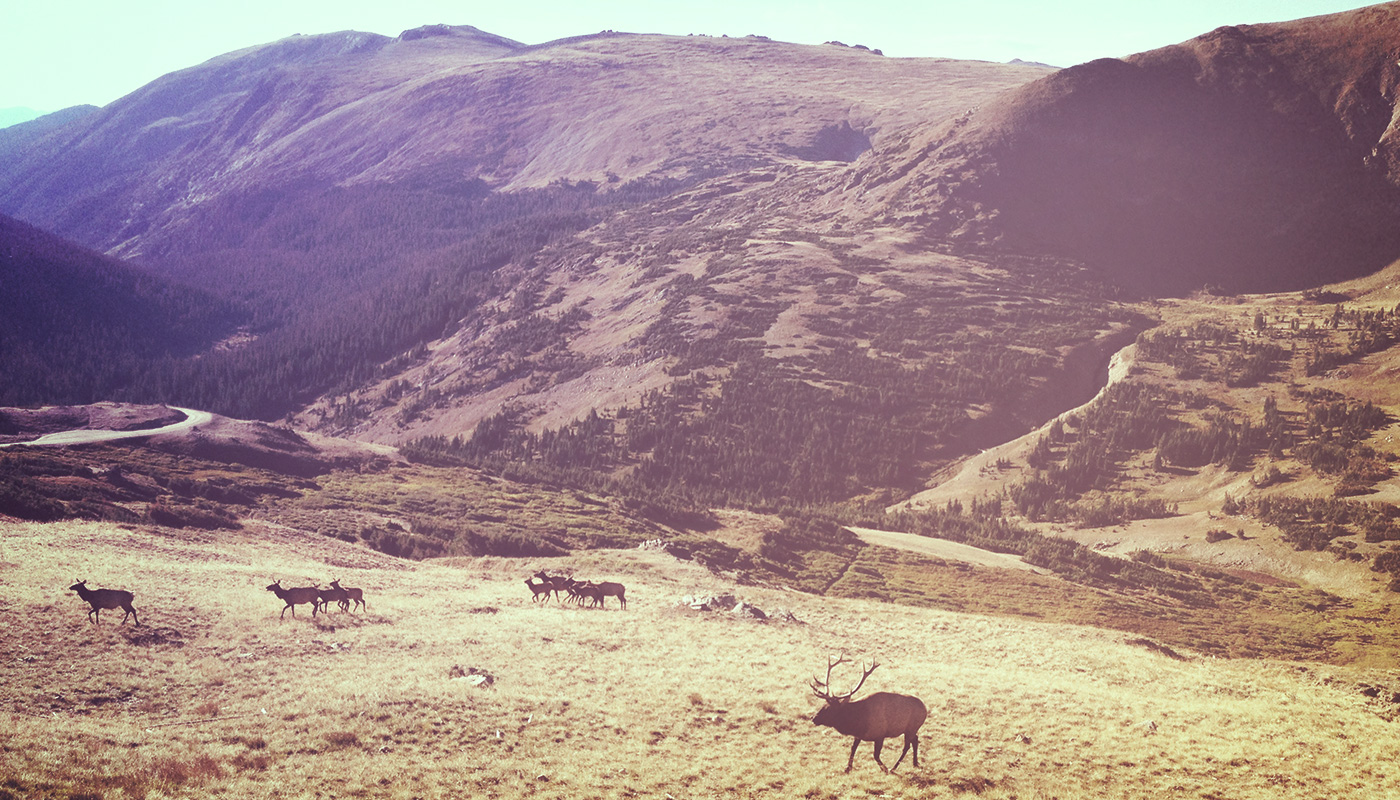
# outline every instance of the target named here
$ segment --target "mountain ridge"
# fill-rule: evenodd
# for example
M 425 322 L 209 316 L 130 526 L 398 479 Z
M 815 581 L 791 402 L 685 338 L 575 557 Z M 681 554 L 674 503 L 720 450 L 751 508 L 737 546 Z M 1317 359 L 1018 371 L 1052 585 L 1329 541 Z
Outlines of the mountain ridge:
M 827 127 L 865 129 L 882 119 L 906 125 L 920 118 L 882 101 L 863 109 L 859 98 L 908 94 L 921 106 L 939 105 L 940 91 L 918 88 L 928 70 L 970 72 L 968 77 L 951 75 L 944 81 L 994 80 L 1006 87 L 1044 70 L 937 60 L 893 60 L 850 49 L 738 39 L 627 34 L 592 35 L 527 47 L 493 44 L 482 52 L 477 34 L 398 39 L 355 34 L 328 34 L 329 39 L 302 37 L 234 52 L 161 79 L 100 111 L 86 127 L 52 143 L 6 173 L 0 209 L 97 248 L 135 256 L 162 224 L 140 208 L 196 208 L 212 192 L 313 183 L 337 185 L 394 180 L 463 181 L 478 178 L 501 188 L 541 187 L 557 179 L 627 180 L 654 174 L 680 175 L 815 146 Z M 122 205 L 122 217 L 94 221 L 71 211 L 100 198 L 101 206 Z M 771 106 L 812 107 L 785 123 L 786 114 L 766 122 L 752 110 Z M 306 74 L 305 61 L 330 63 L 337 68 Z M 731 62 L 763 59 L 768 69 L 753 71 Z M 291 85 L 288 70 L 313 89 Z M 735 116 L 758 125 L 740 126 L 725 121 Z M 131 169 L 144 161 L 145 183 Z M 624 129 L 636 144 L 618 139 Z
M 1398 70 L 1390 54 L 1400 39 L 1400 5 L 1390 4 L 1292 22 L 1224 27 L 1180 44 L 1119 59 L 1102 59 L 1078 65 L 1016 89 L 950 124 L 886 146 L 851 183 L 880 195 L 864 212 L 904 220 L 969 246 L 1054 253 L 1096 264 L 1106 276 L 1151 291 L 1182 292 L 1213 281 L 1232 289 L 1301 288 L 1376 270 L 1400 253 L 1392 222 L 1400 212 L 1393 124 Z

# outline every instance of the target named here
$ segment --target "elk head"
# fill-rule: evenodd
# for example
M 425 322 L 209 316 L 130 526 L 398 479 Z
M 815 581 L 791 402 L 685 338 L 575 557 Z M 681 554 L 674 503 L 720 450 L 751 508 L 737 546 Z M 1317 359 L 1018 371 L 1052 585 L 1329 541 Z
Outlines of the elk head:
M 815 724 L 833 727 L 837 717 L 840 716 L 839 706 L 847 704 L 868 678 L 879 665 L 872 659 L 869 669 L 863 668 L 862 676 L 855 686 L 847 692 L 839 694 L 832 693 L 830 689 L 831 673 L 835 667 L 848 662 L 844 654 L 834 659 L 828 657 L 828 666 L 825 679 L 820 681 L 815 678 L 809 683 L 815 695 L 826 702 L 813 718 Z

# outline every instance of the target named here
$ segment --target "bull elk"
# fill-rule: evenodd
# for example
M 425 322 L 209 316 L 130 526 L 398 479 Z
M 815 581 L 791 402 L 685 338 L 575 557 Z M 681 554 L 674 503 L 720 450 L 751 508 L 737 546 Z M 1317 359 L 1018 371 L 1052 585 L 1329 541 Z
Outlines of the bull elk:
M 825 702 L 812 719 L 816 725 L 834 728 L 838 733 L 854 737 L 846 772 L 851 772 L 855 753 L 862 740 L 874 742 L 874 759 L 884 772 L 894 772 L 912 747 L 914 767 L 918 767 L 918 730 L 926 719 L 927 709 L 922 701 L 913 696 L 879 691 L 859 701 L 850 700 L 878 665 L 874 660 L 853 689 L 843 694 L 832 694 L 829 687 L 832 668 L 846 662 L 844 655 L 834 660 L 829 658 L 826 681 L 811 681 L 813 692 Z M 903 734 L 904 747 L 893 768 L 886 768 L 880 758 L 884 739 Z
M 91 606 L 88 617 L 95 624 L 100 624 L 100 610 L 122 608 L 126 611 L 121 624 L 125 623 L 128 616 L 134 618 L 136 627 L 141 624 L 132 604 L 135 595 L 129 591 L 113 589 L 90 589 L 85 586 L 86 580 L 80 580 L 68 588 L 78 593 L 79 597 Z
M 295 605 L 309 603 L 313 605 L 313 619 L 316 615 L 319 605 L 319 595 L 321 590 L 314 586 L 308 587 L 286 588 L 280 586 L 280 580 L 266 587 L 266 590 L 272 592 L 286 604 L 282 610 L 279 620 L 284 619 L 287 609 L 291 609 L 295 619 Z

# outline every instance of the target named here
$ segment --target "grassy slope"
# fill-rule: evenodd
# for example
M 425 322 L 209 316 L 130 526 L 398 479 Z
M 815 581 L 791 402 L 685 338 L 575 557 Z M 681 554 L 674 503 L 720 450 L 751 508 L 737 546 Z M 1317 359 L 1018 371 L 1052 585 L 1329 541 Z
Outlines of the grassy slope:
M 1109 527 L 1081 527 L 1059 522 L 1025 523 L 1045 533 L 1071 538 L 1105 553 L 1127 555 L 1144 548 L 1189 562 L 1210 564 L 1263 583 L 1280 581 L 1322 589 L 1361 603 L 1388 607 L 1394 595 L 1384 590 L 1389 576 L 1369 570 L 1369 561 L 1344 561 L 1331 552 L 1299 551 L 1282 540 L 1280 531 L 1248 515 L 1225 515 L 1221 509 L 1227 495 L 1238 501 L 1261 496 L 1332 497 L 1338 476 L 1321 474 L 1288 453 L 1272 461 L 1265 453 L 1254 453 L 1249 469 L 1234 471 L 1218 464 L 1188 469 L 1153 470 L 1150 450 L 1123 461 L 1106 487 L 1108 496 L 1162 499 L 1177 505 L 1179 513 L 1168 518 L 1139 520 Z M 1355 332 L 1347 322 L 1334 331 L 1325 324 L 1339 302 L 1347 310 L 1391 310 L 1399 303 L 1397 264 L 1370 277 L 1327 287 L 1317 300 L 1296 292 L 1218 297 L 1203 295 L 1150 302 L 1140 306 L 1158 319 L 1158 331 L 1187 330 L 1198 324 L 1231 330 L 1250 341 L 1273 341 L 1297 350 L 1256 386 L 1228 387 L 1215 373 L 1183 380 L 1171 366 L 1137 352 L 1122 365 L 1127 383 L 1158 385 L 1204 398 L 1205 411 L 1177 404 L 1168 410 L 1175 418 L 1200 426 L 1209 415 L 1219 412 L 1260 425 L 1264 400 L 1272 396 L 1290 422 L 1290 430 L 1300 437 L 1306 421 L 1305 393 L 1330 391 L 1355 403 L 1372 402 L 1387 411 L 1389 422 L 1364 441 L 1389 463 L 1400 457 L 1395 420 L 1400 418 L 1400 397 L 1393 374 L 1400 365 L 1400 347 L 1392 346 L 1313 376 L 1305 375 L 1304 362 L 1315 343 L 1339 352 Z M 937 484 L 912 499 L 913 505 L 940 506 L 950 501 L 996 495 L 1031 475 L 1026 458 L 1050 423 L 1039 430 L 968 459 L 937 477 Z M 1400 502 L 1400 472 L 1377 482 L 1371 493 L 1349 498 L 1356 502 Z M 1280 469 L 1287 479 L 1269 488 L 1256 488 L 1250 481 L 1271 465 Z M 1368 557 L 1391 547 L 1390 543 L 1365 543 L 1355 536 L 1341 540 Z M 1209 371 L 1230 353 L 1230 348 L 1203 346 L 1201 358 Z M 1246 538 L 1209 542 L 1206 533 L 1219 529 L 1244 532 Z M 1256 314 L 1262 314 L 1267 326 L 1261 334 L 1252 331 Z M 1290 330 L 1296 318 L 1302 331 Z
M 564 560 L 513 562 L 489 559 L 408 564 L 326 538 L 269 527 L 209 536 L 89 523 L 7 524 L 0 545 L 0 584 L 10 624 L 2 630 L 0 788 L 10 796 L 287 796 L 409 796 L 552 797 L 710 796 L 1081 797 L 1383 797 L 1400 791 L 1400 771 L 1389 757 L 1399 743 L 1385 704 L 1361 693 L 1367 683 L 1386 701 L 1400 684 L 1397 674 L 1251 661 L 1176 660 L 1114 633 L 744 587 L 740 596 L 768 610 L 791 609 L 802 623 L 763 623 L 675 608 L 683 594 L 734 588 L 662 553 L 604 550 Z M 851 776 L 840 773 L 847 742 L 804 720 L 816 707 L 804 684 L 833 652 L 880 660 L 868 689 L 915 692 L 929 704 L 920 767 L 882 776 L 863 749 Z M 532 607 L 520 578 L 537 566 L 623 580 L 631 600 L 628 612 Z M 261 588 L 275 576 L 292 583 L 336 577 L 367 589 L 368 613 L 278 622 L 278 601 Z M 76 577 L 133 589 L 148 629 L 87 624 L 80 601 L 62 589 Z M 489 689 L 448 677 L 453 665 L 485 669 L 497 679 Z M 153 632 L 185 645 L 151 643 Z

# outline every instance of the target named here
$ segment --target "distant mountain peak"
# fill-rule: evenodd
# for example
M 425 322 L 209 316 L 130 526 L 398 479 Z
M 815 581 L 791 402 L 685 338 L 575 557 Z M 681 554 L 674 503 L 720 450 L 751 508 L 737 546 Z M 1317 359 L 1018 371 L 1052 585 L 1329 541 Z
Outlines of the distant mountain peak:
M 1059 69 L 1060 67 L 1042 62 L 1025 60 L 1018 58 L 1014 58 L 1007 62 L 1009 64 L 1014 65 L 1040 67 Z
M 487 32 L 470 25 L 429 24 L 406 30 L 399 34 L 396 41 L 405 42 L 440 37 L 455 37 L 476 39 L 513 48 L 522 47 L 522 43 Z
M 1400 125 L 1394 123 L 1400 74 L 1394 54 L 1400 43 L 1400 4 L 1393 4 L 1291 22 L 1221 27 L 1188 41 L 1119 59 L 1105 58 L 1070 67 L 1014 89 L 946 126 L 923 134 L 927 148 L 890 149 L 890 169 L 868 183 L 905 181 L 906 193 L 895 202 L 901 213 L 937 221 L 929 231 L 968 243 L 1076 258 L 1102 268 L 1115 279 L 1156 292 L 1180 292 L 1212 281 L 1234 289 L 1276 290 L 1315 285 L 1371 271 L 1400 255 Z

